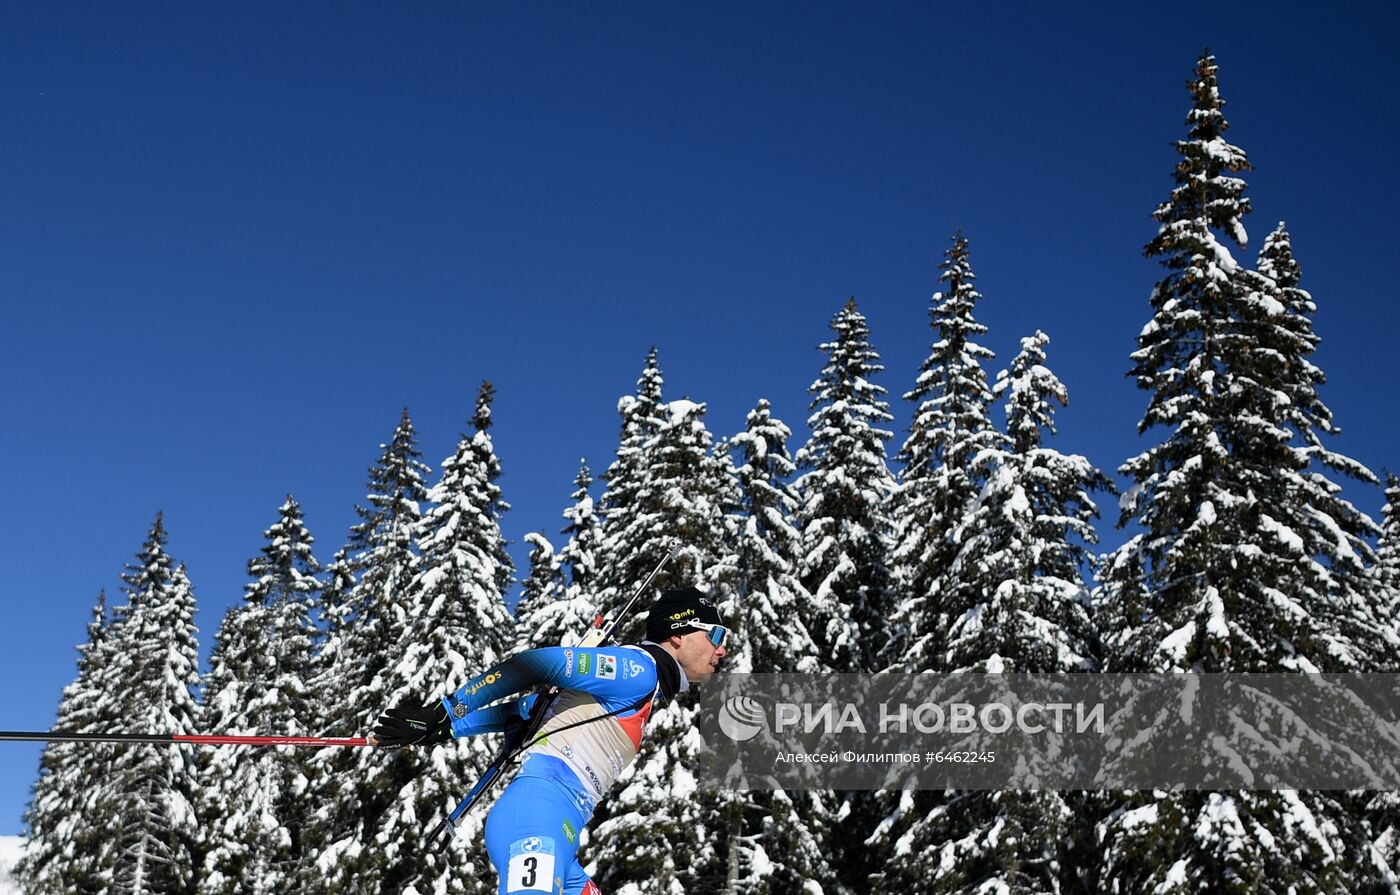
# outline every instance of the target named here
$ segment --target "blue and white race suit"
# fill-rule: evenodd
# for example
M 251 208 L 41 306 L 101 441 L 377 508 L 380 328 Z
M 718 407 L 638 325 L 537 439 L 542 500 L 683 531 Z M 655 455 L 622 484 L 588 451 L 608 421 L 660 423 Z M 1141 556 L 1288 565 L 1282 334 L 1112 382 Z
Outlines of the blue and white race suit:
M 563 895 L 598 892 L 577 860 L 578 834 L 621 772 L 637 755 L 653 705 L 662 695 L 661 678 L 680 679 L 675 691 L 686 689 L 686 678 L 673 658 L 654 645 L 585 648 L 561 647 L 531 650 L 517 655 L 475 677 L 443 701 L 457 737 L 504 730 L 529 715 L 535 696 L 494 704 L 505 697 L 543 686 L 557 686 L 562 691 L 526 753 L 519 773 L 494 804 L 486 823 L 486 846 L 500 877 L 499 893 L 551 892 Z M 658 662 L 672 663 L 658 674 Z

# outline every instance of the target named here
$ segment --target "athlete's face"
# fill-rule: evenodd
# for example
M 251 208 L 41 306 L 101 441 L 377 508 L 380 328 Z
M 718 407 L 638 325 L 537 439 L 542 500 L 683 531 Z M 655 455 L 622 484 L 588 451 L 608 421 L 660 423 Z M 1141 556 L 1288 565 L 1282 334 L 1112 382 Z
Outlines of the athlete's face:
M 684 670 L 688 679 L 693 682 L 703 682 L 711 676 L 727 653 L 723 645 L 716 646 L 711 643 L 708 634 L 703 631 L 694 631 L 684 635 L 672 637 L 673 644 L 677 646 L 676 659 Z

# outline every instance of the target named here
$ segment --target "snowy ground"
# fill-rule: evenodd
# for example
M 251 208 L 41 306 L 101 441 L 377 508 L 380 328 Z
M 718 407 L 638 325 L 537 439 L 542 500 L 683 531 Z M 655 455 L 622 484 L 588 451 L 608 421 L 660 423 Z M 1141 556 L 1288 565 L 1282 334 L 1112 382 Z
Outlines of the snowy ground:
M 22 846 L 23 840 L 17 836 L 0 836 L 0 895 L 20 895 L 20 889 L 11 876 L 11 869 L 18 860 Z

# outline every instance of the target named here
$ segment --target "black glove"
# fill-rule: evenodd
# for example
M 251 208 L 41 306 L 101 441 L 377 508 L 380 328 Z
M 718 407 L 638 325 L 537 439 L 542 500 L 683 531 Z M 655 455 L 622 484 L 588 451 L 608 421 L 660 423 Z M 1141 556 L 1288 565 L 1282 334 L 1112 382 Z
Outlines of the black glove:
M 381 716 L 373 734 L 379 746 L 390 748 L 417 745 L 432 745 L 446 741 L 452 738 L 450 721 L 445 707 L 438 701 L 420 708 L 404 705 L 388 710 Z

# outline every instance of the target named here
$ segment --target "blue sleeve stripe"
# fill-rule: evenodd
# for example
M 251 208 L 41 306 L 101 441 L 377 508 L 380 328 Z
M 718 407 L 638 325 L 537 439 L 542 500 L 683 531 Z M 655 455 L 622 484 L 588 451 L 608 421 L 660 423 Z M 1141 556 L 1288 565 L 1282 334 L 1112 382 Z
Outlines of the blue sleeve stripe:
M 564 657 L 562 648 L 545 648 L 520 653 L 466 682 L 454 695 L 455 699 L 471 711 L 510 695 L 544 684 L 552 684 L 563 676 Z

